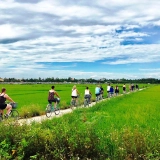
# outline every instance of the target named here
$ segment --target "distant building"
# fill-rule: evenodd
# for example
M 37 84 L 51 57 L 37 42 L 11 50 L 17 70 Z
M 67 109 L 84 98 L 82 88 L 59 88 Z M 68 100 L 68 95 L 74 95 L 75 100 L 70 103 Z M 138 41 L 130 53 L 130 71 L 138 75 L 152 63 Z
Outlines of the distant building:
M 4 79 L 0 78 L 0 82 L 4 82 Z

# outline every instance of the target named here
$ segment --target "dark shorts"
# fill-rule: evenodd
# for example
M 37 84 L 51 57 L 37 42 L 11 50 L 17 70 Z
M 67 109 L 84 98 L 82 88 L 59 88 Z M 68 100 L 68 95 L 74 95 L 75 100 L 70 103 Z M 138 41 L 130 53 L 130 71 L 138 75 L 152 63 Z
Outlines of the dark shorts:
M 7 106 L 7 104 L 0 104 L 0 109 L 2 110 L 6 108 Z
M 58 99 L 56 98 L 52 99 L 54 100 L 49 100 L 47 101 L 51 104 L 53 102 L 58 102 Z
M 70 96 L 73 98 L 77 98 L 79 96 Z
M 96 97 L 100 95 L 100 92 L 99 94 L 95 94 L 96 96 Z
M 91 95 L 85 95 L 84 98 L 91 98 Z

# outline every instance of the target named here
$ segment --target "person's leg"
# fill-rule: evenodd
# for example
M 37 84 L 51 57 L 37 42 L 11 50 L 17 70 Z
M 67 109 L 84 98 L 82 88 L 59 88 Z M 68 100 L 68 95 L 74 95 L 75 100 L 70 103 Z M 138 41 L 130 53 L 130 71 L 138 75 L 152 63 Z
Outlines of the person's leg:
M 76 99 L 73 95 L 72 98 L 72 102 L 76 102 Z
M 0 108 L 0 114 L 4 113 L 3 112 L 2 108 L 1 110 Z
M 57 102 L 58 101 L 54 102 L 54 108 L 58 107 L 57 106 Z
M 3 115 L 3 109 L 0 109 L 0 116 Z
M 10 111 L 12 110 L 12 106 L 9 104 L 8 103 L 6 108 L 7 112 L 6 114 L 9 115 Z
M 102 99 L 102 94 L 100 94 L 100 99 Z
M 91 101 L 91 95 L 89 95 L 88 100 L 89 98 L 89 104 Z
M 110 92 L 108 91 L 107 90 L 108 94 L 108 99 L 110 96 Z
M 54 108 L 58 107 L 57 106 L 57 98 L 56 98 L 53 100 L 54 104 Z
M 76 104 L 78 104 L 78 97 L 76 97 L 75 100 Z

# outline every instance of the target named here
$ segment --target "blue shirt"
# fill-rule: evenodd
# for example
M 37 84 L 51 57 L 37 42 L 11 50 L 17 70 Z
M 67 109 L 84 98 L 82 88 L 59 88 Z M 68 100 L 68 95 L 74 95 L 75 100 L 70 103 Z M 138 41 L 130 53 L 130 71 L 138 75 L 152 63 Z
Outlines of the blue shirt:
M 111 94 L 112 93 L 114 92 L 114 88 L 112 86 L 110 89 Z
M 97 87 L 95 89 L 95 94 L 100 94 L 100 89 L 101 88 Z

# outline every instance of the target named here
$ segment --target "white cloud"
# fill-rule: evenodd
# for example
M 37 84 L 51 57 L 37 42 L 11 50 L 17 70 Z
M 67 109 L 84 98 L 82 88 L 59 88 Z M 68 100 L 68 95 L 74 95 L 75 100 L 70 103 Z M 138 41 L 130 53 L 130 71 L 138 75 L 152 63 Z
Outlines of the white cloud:
M 56 1 L 48 0 L 36 1 L 34 4 L 28 1 L 21 3 L 21 1 L 9 0 L 4 1 L 0 1 L 0 67 L 12 68 L 9 66 L 14 66 L 13 69 L 17 70 L 8 74 L 16 74 L 19 76 L 23 76 L 23 72 L 29 71 L 24 76 L 34 75 L 35 76 L 44 75 L 44 72 L 48 76 L 53 72 L 58 73 L 55 71 L 49 71 L 47 74 L 44 70 L 46 66 L 36 62 L 93 62 L 102 60 L 104 64 L 115 65 L 122 64 L 145 63 L 159 62 L 160 58 L 159 54 L 160 48 L 160 38 L 159 40 L 160 32 L 153 29 L 160 26 L 160 12 L 159 8 L 160 4 L 160 0 L 152 0 L 154 1 L 144 0 L 141 1 L 137 0 L 130 1 L 124 0 L 99 0 L 87 2 L 87 1 L 69 1 L 62 0 Z M 114 77 L 115 73 L 107 73 L 103 72 L 94 74 L 94 72 L 86 72 L 69 71 L 65 70 L 62 75 L 69 74 L 72 78 L 71 74 L 79 73 L 77 76 L 93 76 L 97 77 L 102 75 L 107 76 L 113 74 Z M 128 40 L 138 43 L 127 45 L 121 45 Z M 68 65 L 62 65 L 61 68 L 67 68 Z M 125 75 L 117 75 L 122 77 Z M 2 72 L 5 77 L 6 74 Z
M 28 32 L 24 31 L 25 30 L 21 27 L 20 27 L 13 25 L 7 24 L 3 24 L 5 25 L 0 25 L 0 39 L 15 38 L 23 36 Z

